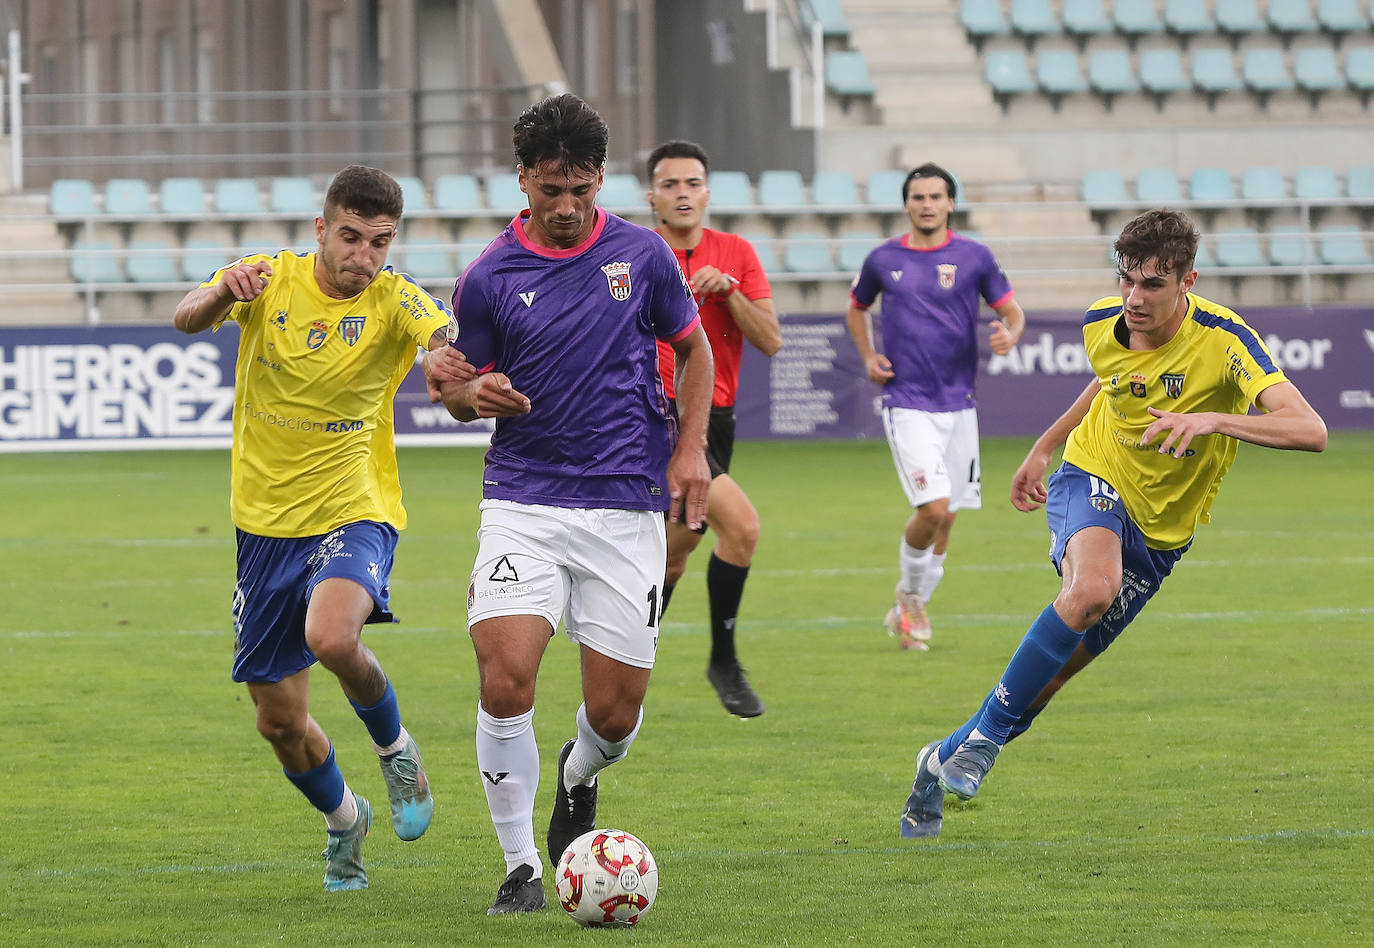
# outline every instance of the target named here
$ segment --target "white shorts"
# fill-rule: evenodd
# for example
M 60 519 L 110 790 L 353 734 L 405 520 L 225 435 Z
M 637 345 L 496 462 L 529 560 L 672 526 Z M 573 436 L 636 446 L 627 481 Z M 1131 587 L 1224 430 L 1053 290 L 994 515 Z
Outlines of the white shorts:
M 949 499 L 949 511 L 981 508 L 981 475 L 977 413 L 973 408 L 950 412 L 932 412 L 900 408 L 884 408 L 883 423 L 899 479 L 912 507 L 918 507 L 935 500 Z
M 666 559 L 665 520 L 660 512 L 612 509 L 577 509 L 485 499 L 480 506 L 479 546 L 468 593 L 468 628 L 483 619 L 512 615 L 539 615 L 556 630 L 561 620 L 570 639 L 624 664 L 651 669 L 655 661 L 661 591 Z

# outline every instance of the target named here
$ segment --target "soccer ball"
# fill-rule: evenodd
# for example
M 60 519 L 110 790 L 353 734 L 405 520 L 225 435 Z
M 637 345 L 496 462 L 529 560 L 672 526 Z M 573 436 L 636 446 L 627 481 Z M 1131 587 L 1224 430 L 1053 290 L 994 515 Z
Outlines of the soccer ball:
M 658 887 L 657 865 L 647 846 L 635 836 L 617 829 L 597 829 L 581 835 L 570 844 L 559 860 L 555 874 L 555 889 L 563 907 L 578 924 L 590 927 L 628 927 L 634 925 L 652 907 Z

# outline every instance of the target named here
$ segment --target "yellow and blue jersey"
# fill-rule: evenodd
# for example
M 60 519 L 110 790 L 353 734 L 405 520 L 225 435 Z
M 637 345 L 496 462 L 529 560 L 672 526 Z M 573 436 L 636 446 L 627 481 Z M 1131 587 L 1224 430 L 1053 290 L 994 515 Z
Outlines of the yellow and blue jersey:
M 274 273 L 256 300 L 236 303 L 225 317 L 241 325 L 236 371 L 231 506 L 232 522 L 245 532 L 268 537 L 318 536 L 346 523 L 373 519 L 403 530 L 406 520 L 395 457 L 393 399 L 417 352 L 449 321 L 445 306 L 403 275 L 385 267 L 362 293 L 348 299 L 332 299 L 321 290 L 314 276 L 316 253 L 282 252 L 275 256 L 260 254 L 241 258 L 248 262 L 268 261 Z M 226 266 L 211 276 L 202 286 L 218 284 Z
M 1083 337 L 1088 356 L 1100 387 L 1084 420 L 1069 434 L 1063 460 L 1107 480 L 1114 487 L 1151 548 L 1167 551 L 1187 544 L 1199 523 L 1205 523 L 1221 480 L 1233 462 L 1239 441 L 1219 433 L 1195 437 L 1183 458 L 1157 452 L 1164 435 L 1156 437 L 1151 445 L 1140 445 L 1141 434 L 1156 420 L 1148 411 L 1245 413 L 1267 387 L 1287 380 L 1256 333 L 1232 310 L 1188 293 L 1188 310 L 1177 334 L 1161 348 L 1145 351 L 1128 349 L 1116 332 L 1123 308 L 1120 296 L 1094 302 L 1083 319 Z

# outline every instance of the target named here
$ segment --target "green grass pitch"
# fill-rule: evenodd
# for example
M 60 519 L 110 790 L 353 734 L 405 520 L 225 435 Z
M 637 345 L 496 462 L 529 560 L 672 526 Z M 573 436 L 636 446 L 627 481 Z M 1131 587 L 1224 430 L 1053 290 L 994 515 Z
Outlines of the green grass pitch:
M 582 932 L 556 908 L 531 917 L 489 919 L 484 914 L 504 873 L 473 759 L 476 676 L 463 610 L 475 539 L 481 451 L 407 448 L 400 456 L 411 523 L 400 544 L 392 602 L 403 623 L 365 633 L 396 684 L 408 725 L 422 745 L 438 805 L 425 838 L 404 844 L 390 832 L 376 757 L 331 676 L 316 670 L 312 710 L 334 740 L 349 782 L 382 809 L 363 852 L 373 884 L 365 893 L 322 892 L 323 821 L 282 777 L 241 687 L 229 681 L 233 531 L 228 521 L 226 452 L 11 455 L 0 457 L 4 765 L 0 771 L 0 944 L 633 945 L 1146 945 L 1367 944 L 1374 940 L 1374 700 L 1374 433 L 1338 433 L 1320 457 L 1243 447 L 1208 524 L 1161 594 L 1112 650 L 1064 691 L 1028 735 L 1011 745 L 974 802 L 947 805 L 944 833 L 935 841 L 901 841 L 896 828 L 919 746 L 961 724 L 992 685 L 1030 620 L 1057 591 L 1042 514 L 1020 515 L 1005 501 L 1008 481 L 1029 439 L 984 441 L 985 509 L 959 518 L 945 580 L 933 601 L 934 649 L 903 654 L 879 625 L 893 589 L 898 533 L 907 513 L 884 443 L 741 443 L 734 472 L 760 509 L 764 529 L 741 616 L 740 651 L 768 712 L 747 722 L 725 715 L 706 681 L 705 547 L 699 550 L 666 618 L 642 733 L 627 761 L 603 774 L 600 821 L 641 835 L 661 863 L 656 907 L 633 932 Z M 535 828 L 542 841 L 557 748 L 572 734 L 577 697 L 575 650 L 560 634 L 545 659 L 535 721 L 544 761 Z

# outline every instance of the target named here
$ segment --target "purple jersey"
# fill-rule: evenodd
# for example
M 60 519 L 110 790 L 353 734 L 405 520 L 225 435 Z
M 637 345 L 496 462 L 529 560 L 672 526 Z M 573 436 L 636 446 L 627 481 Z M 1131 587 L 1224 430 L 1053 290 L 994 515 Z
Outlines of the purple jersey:
M 532 402 L 528 415 L 498 419 L 486 460 L 483 497 L 564 507 L 666 510 L 669 505 L 666 472 L 675 436 L 658 370 L 656 339 L 681 340 L 698 325 L 697 309 L 670 249 L 658 233 L 598 210 L 592 234 L 579 246 L 561 251 L 532 244 L 524 232 L 524 210 L 460 277 L 455 288 L 452 341 L 481 372 L 500 371 Z
M 981 298 L 994 308 L 1013 297 L 1012 288 L 988 247 L 950 232 L 946 243 L 931 249 L 909 247 L 906 235 L 886 241 L 868 254 L 851 290 L 852 303 L 866 311 L 882 293 L 881 350 L 891 363 L 895 376 L 883 387 L 884 406 L 937 412 L 954 411 L 975 406 L 974 390 L 978 359 L 978 317 Z

